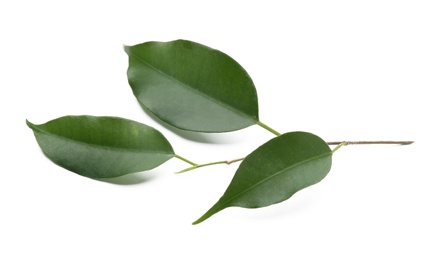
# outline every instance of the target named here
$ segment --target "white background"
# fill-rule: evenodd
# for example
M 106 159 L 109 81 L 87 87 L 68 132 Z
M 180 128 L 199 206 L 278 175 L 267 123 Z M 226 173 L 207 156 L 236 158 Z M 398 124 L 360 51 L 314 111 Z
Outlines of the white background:
M 0 2 L 0 104 L 1 108 L 0 207 L 0 259 L 444 259 L 444 192 L 442 103 L 444 80 L 444 3 L 440 1 L 255 1 L 18 1 Z M 104 115 L 125 117 L 156 127 L 169 139 L 178 154 L 201 163 L 242 157 L 274 136 L 257 126 L 227 134 L 199 135 L 183 133 L 177 134 L 146 115 L 136 101 L 126 80 L 127 57 L 122 47 L 148 41 L 168 41 L 181 38 L 195 41 L 223 51 L 238 61 L 249 73 L 257 86 L 261 120 L 281 132 L 300 130 L 315 133 L 327 141 L 348 140 L 415 140 L 412 146 L 352 146 L 341 148 L 334 156 L 332 170 L 323 182 L 302 191 L 283 203 L 257 210 L 234 208 L 226 209 L 195 227 L 190 224 L 207 210 L 223 193 L 238 165 L 206 167 L 180 176 L 173 173 L 188 166 L 174 159 L 153 170 L 108 181 L 97 181 L 79 176 L 53 164 L 43 155 L 24 119 L 39 124 L 64 115 Z

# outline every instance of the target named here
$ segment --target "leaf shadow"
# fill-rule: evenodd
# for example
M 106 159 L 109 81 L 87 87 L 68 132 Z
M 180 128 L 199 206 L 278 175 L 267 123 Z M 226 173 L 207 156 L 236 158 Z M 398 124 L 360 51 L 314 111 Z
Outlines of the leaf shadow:
M 140 172 L 136 173 L 128 174 L 125 175 L 113 178 L 107 178 L 93 179 L 95 180 L 112 184 L 125 186 L 130 185 L 136 185 L 145 183 L 151 181 L 156 178 L 156 175 L 151 172 Z
M 195 142 L 213 144 L 223 144 L 236 143 L 237 141 L 230 135 L 234 135 L 230 132 L 224 133 L 214 133 L 196 132 L 180 129 L 169 124 L 165 122 L 158 117 L 138 101 L 139 104 L 143 111 L 153 120 L 158 124 L 179 136 L 187 140 Z
M 294 216 L 301 214 L 303 214 L 313 208 L 315 204 L 319 202 L 320 198 L 320 195 L 312 193 L 305 194 L 300 194 L 299 198 L 290 198 L 285 201 L 280 202 L 266 207 L 260 208 L 250 209 L 241 213 L 244 218 L 249 221 L 256 220 L 260 221 L 272 219 L 277 219 L 285 217 Z M 246 209 L 239 208 L 239 210 L 244 210 Z M 298 192 L 294 194 L 295 196 Z

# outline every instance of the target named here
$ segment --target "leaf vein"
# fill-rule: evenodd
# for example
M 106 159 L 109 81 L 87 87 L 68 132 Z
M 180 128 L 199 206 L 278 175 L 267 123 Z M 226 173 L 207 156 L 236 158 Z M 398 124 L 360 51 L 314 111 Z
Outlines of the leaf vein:
M 132 51 L 131 52 L 132 56 L 133 56 L 142 63 L 160 74 L 181 85 L 193 93 L 208 99 L 212 101 L 218 105 L 240 116 L 253 121 L 255 123 L 259 122 L 258 121 L 258 120 L 243 112 L 234 108 L 228 104 L 222 102 L 203 92 L 193 88 L 186 83 L 179 80 L 164 72 L 158 68 L 157 68 L 140 57 Z
M 233 197 L 231 199 L 227 200 L 220 205 L 222 206 L 217 207 L 217 209 L 224 208 L 225 205 L 244 194 L 245 193 L 255 188 L 265 182 L 280 175 L 282 173 L 306 163 L 320 159 L 329 155 L 331 155 L 331 152 L 324 154 L 308 159 L 304 160 L 298 163 L 285 168 L 272 175 L 271 175 L 264 179 L 258 182 L 241 192 L 237 194 Z
M 71 139 L 70 138 L 54 134 L 50 132 L 46 131 L 43 130 L 34 125 L 33 125 L 32 129 L 41 133 L 44 134 L 70 142 L 76 143 L 83 144 L 87 146 L 91 146 L 96 148 L 100 148 L 105 150 L 126 151 L 133 153 L 146 153 L 150 154 L 169 155 L 174 155 L 174 153 L 166 153 L 154 151 L 150 151 L 139 149 L 130 148 L 116 147 L 102 145 L 85 142 L 79 140 Z

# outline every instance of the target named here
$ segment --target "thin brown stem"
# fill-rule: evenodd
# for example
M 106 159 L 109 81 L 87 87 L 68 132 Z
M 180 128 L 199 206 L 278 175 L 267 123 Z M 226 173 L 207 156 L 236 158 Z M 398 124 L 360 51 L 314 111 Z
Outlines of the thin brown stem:
M 347 145 L 353 145 L 372 144 L 391 144 L 408 145 L 414 143 L 414 141 L 339 141 L 337 142 L 327 142 L 328 145 L 338 145 L 342 143 L 347 143 Z

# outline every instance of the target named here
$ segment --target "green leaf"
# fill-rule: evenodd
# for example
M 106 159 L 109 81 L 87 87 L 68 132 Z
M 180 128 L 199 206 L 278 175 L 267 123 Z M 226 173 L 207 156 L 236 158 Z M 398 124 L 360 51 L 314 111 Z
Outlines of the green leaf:
M 252 81 L 248 74 L 237 62 L 227 55 L 219 51 L 194 42 L 182 40 L 167 42 L 148 42 L 132 46 L 125 46 L 125 50 L 129 57 L 128 80 L 134 94 L 143 107 L 165 122 L 178 128 L 191 131 L 204 132 L 225 132 L 237 130 L 256 124 L 258 120 L 258 103 L 256 90 Z
M 47 157 L 59 166 L 84 176 L 94 178 L 108 178 L 151 169 L 156 167 L 175 156 L 173 149 L 168 141 L 160 132 L 149 126 L 130 120 L 114 117 L 72 116 L 65 116 L 40 125 L 35 125 L 26 120 L 27 125 L 32 129 L 39 145 Z
M 192 224 L 197 224 L 205 220 L 214 214 L 228 207 L 236 206 L 247 208 L 256 208 L 263 207 L 278 203 L 289 198 L 298 191 L 321 181 L 327 174 L 331 168 L 332 158 L 332 152 L 328 145 L 319 137 L 309 133 L 303 132 L 293 132 L 284 134 L 269 141 L 261 146 L 245 158 L 239 167 L 226 191 L 216 204 L 211 208 L 200 218 Z

